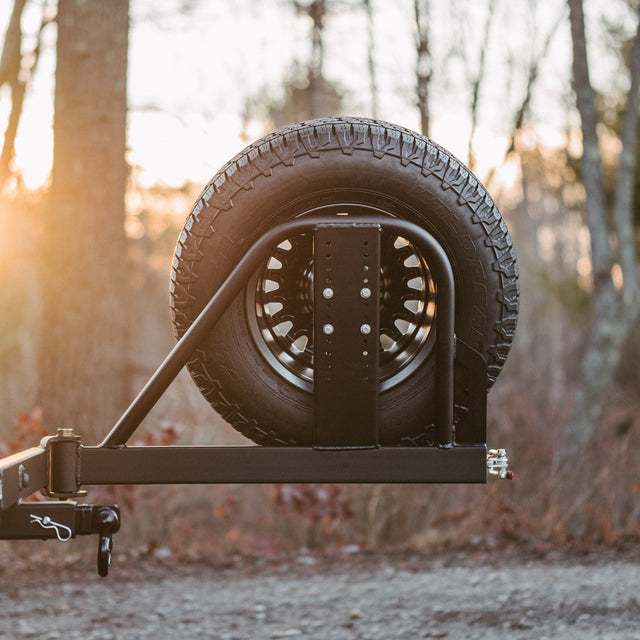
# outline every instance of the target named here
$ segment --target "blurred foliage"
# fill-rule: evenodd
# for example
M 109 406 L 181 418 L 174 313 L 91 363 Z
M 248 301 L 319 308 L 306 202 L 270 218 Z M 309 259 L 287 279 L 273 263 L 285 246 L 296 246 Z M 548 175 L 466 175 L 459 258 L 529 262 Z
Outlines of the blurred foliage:
M 586 318 L 591 305 L 591 301 L 588 292 L 581 286 L 575 277 L 569 276 L 557 276 L 548 271 L 542 271 L 540 274 L 541 286 L 551 299 L 562 306 L 575 322 L 584 322 Z

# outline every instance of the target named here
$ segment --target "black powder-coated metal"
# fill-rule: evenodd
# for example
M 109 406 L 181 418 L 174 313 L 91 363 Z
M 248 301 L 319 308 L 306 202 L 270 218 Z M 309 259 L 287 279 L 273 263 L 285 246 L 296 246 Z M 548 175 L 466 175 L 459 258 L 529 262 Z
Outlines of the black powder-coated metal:
M 58 539 L 63 542 L 80 535 L 102 534 L 111 535 L 119 530 L 120 524 L 119 507 L 114 506 L 82 504 L 74 501 L 44 501 L 40 502 L 27 502 L 16 505 L 2 512 L 0 523 L 0 538 L 5 539 Z
M 296 483 L 319 482 L 344 483 L 486 483 L 486 446 L 480 446 L 428 447 L 384 447 L 373 449 L 320 450 L 311 448 L 247 446 L 175 447 L 138 446 L 117 448 L 80 447 L 82 485 L 123 484 L 226 484 Z
M 414 224 L 405 220 L 378 215 L 345 216 L 344 222 L 337 220 L 336 216 L 316 216 L 311 215 L 283 223 L 267 232 L 255 242 L 154 374 L 100 446 L 109 447 L 124 445 L 191 357 L 201 342 L 257 269 L 268 257 L 273 247 L 290 236 L 298 233 L 311 232 L 321 224 L 339 225 L 344 229 L 370 225 L 381 225 L 386 229 L 408 239 L 418 248 L 430 267 L 437 285 L 436 338 L 436 429 L 438 445 L 444 447 L 451 446 L 453 439 L 453 363 L 455 347 L 454 324 L 454 282 L 452 269 L 444 250 L 431 234 Z
M 455 439 L 457 444 L 481 444 L 486 443 L 487 392 L 484 386 L 478 382 L 487 379 L 487 366 L 484 357 L 477 351 L 459 339 L 456 339 L 456 346 L 455 359 L 466 372 L 466 380 L 472 381 L 465 390 L 465 410 L 459 412 L 455 429 Z
M 78 468 L 79 460 L 77 454 L 81 439 L 69 429 L 59 429 L 57 435 L 44 438 L 41 444 L 49 450 L 49 480 L 46 494 L 60 497 L 73 498 L 78 496 L 78 487 L 79 483 Z
M 28 497 L 48 484 L 48 458 L 46 450 L 43 446 L 28 449 L 0 460 L 0 511 L 3 511 L 17 504 L 22 499 Z
M 314 431 L 314 447 L 324 449 L 379 446 L 378 429 L 379 300 L 380 278 L 380 225 L 363 225 L 356 228 L 332 224 L 317 226 L 314 235 Z

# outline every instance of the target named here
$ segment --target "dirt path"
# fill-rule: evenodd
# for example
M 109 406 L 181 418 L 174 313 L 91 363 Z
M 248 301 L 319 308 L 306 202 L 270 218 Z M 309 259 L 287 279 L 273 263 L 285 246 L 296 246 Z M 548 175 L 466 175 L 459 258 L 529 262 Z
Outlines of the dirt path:
M 614 557 L 599 561 L 539 561 L 471 560 L 463 556 L 450 559 L 343 558 L 329 563 L 310 557 L 259 567 L 164 566 L 140 571 L 115 567 L 108 579 L 95 578 L 86 565 L 80 569 L 16 575 L 5 568 L 0 573 L 0 638 L 25 638 L 79 640 L 205 639 L 226 640 L 298 639 L 331 640 L 411 640 L 424 638 L 473 639 L 511 639 L 640 640 L 640 564 Z

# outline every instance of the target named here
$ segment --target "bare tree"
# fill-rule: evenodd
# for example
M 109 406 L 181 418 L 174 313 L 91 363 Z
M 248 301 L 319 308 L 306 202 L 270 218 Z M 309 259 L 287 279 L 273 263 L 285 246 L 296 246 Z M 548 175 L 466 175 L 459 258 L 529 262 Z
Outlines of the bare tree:
M 47 1 L 43 3 L 41 23 L 36 36 L 35 45 L 29 56 L 31 62 L 27 65 L 24 61 L 26 57 L 22 52 L 23 36 L 21 25 L 21 19 L 27 0 L 15 0 L 10 22 L 6 32 L 2 55 L 0 59 L 0 87 L 4 84 L 9 85 L 11 92 L 11 107 L 0 155 L 0 194 L 12 174 L 11 166 L 15 153 L 15 143 L 23 109 L 23 105 L 28 86 L 36 71 L 40 55 L 42 33 L 45 27 L 53 21 L 48 16 Z
M 300 14 L 307 15 L 312 21 L 312 40 L 311 57 L 308 69 L 308 85 L 311 117 L 315 118 L 325 115 L 323 94 L 324 88 L 323 64 L 324 60 L 324 35 L 325 19 L 328 9 L 326 0 L 311 0 L 306 3 L 294 0 L 294 6 Z
M 471 170 L 475 170 L 475 153 L 473 149 L 473 143 L 478 121 L 478 112 L 480 91 L 484 75 L 486 62 L 486 55 L 490 40 L 490 36 L 491 28 L 495 11 L 495 0 L 490 0 L 487 11 L 483 33 L 483 40 L 481 45 L 477 72 L 472 81 L 471 118 L 471 130 L 468 143 L 468 163 Z
M 426 136 L 430 135 L 429 87 L 432 76 L 432 64 L 430 48 L 429 11 L 429 0 L 414 0 L 414 17 L 416 29 L 416 83 L 421 132 Z
M 11 109 L 5 133 L 2 150 L 0 154 L 0 193 L 4 185 L 10 174 L 10 166 L 14 153 L 14 146 L 26 88 L 26 83 L 21 76 L 22 56 L 21 50 L 22 38 L 21 19 L 27 0 L 15 0 L 11 17 L 5 36 L 4 44 L 0 61 L 0 88 L 5 84 L 9 86 L 11 91 Z
M 372 0 L 363 0 L 367 21 L 367 58 L 369 79 L 371 98 L 371 114 L 374 119 L 378 119 L 378 90 L 376 73 L 375 56 L 374 16 Z
M 638 14 L 638 32 L 633 40 L 629 60 L 630 86 L 623 118 L 621 141 L 622 145 L 616 177 L 614 218 L 618 248 L 618 256 L 623 278 L 623 307 L 633 309 L 637 303 L 639 292 L 639 284 L 636 246 L 634 240 L 633 217 L 633 200 L 637 158 L 638 122 L 639 118 L 640 88 L 640 4 Z
M 330 13 L 336 11 L 336 5 L 326 0 L 292 0 L 291 4 L 297 14 L 307 17 L 311 20 L 310 40 L 311 44 L 309 60 L 304 62 L 295 61 L 289 68 L 283 81 L 284 93 L 283 98 L 274 98 L 266 87 L 252 96 L 247 100 L 243 116 L 246 122 L 253 118 L 268 118 L 271 126 L 278 128 L 297 121 L 335 115 L 340 112 L 344 93 L 340 86 L 327 79 L 324 74 L 325 20 Z M 345 7 L 350 8 L 356 6 L 349 3 Z M 358 0 L 358 7 L 361 7 L 362 0 Z
M 571 413 L 563 429 L 560 453 L 561 461 L 576 461 L 595 432 L 602 414 L 611 378 L 619 362 L 624 341 L 639 311 L 637 265 L 633 243 L 632 223 L 633 179 L 636 161 L 634 147 L 636 142 L 640 75 L 640 7 L 638 11 L 638 29 L 632 45 L 633 52 L 630 69 L 630 84 L 621 138 L 622 144 L 614 197 L 615 230 L 608 226 L 602 160 L 597 131 L 600 118 L 596 105 L 596 96 L 590 78 L 582 0 L 568 0 L 573 54 L 573 82 L 577 107 L 580 115 L 583 141 L 583 150 L 581 160 L 582 180 L 585 190 L 585 214 L 590 234 L 593 283 L 590 335 L 582 362 Z M 617 292 L 612 275 L 614 256 L 610 243 L 612 233 L 616 237 L 624 278 L 622 292 Z
M 530 59 L 528 66 L 527 80 L 520 104 L 514 114 L 509 135 L 509 143 L 506 148 L 503 160 L 503 163 L 516 149 L 517 138 L 524 125 L 530 106 L 534 89 L 538 79 L 540 66 L 547 56 L 552 42 L 556 34 L 561 23 L 560 18 L 554 22 L 552 27 L 543 42 L 543 44 L 539 51 L 534 53 Z M 495 165 L 489 172 L 485 180 L 485 184 L 490 187 L 498 165 Z
M 65 426 L 78 427 L 84 434 L 95 435 L 108 427 L 124 408 L 127 397 L 127 280 L 124 195 L 127 178 L 125 158 L 127 49 L 128 45 L 128 0 L 59 0 L 56 81 L 54 115 L 54 157 L 51 189 L 40 250 L 45 325 L 41 348 L 39 403 L 42 407 L 47 429 Z

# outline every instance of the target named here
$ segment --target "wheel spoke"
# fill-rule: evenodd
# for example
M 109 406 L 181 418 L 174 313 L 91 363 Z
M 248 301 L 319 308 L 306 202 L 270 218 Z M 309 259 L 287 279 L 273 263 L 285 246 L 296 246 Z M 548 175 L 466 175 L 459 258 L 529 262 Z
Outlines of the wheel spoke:
M 308 234 L 287 239 L 279 244 L 267 261 L 257 284 L 255 307 L 262 338 L 276 360 L 288 373 L 307 382 L 313 380 L 313 272 L 312 239 Z M 380 378 L 385 379 L 395 375 L 413 359 L 423 346 L 430 332 L 435 313 L 435 295 L 433 282 L 427 265 L 410 242 L 394 234 L 383 233 L 381 247 L 380 302 Z

